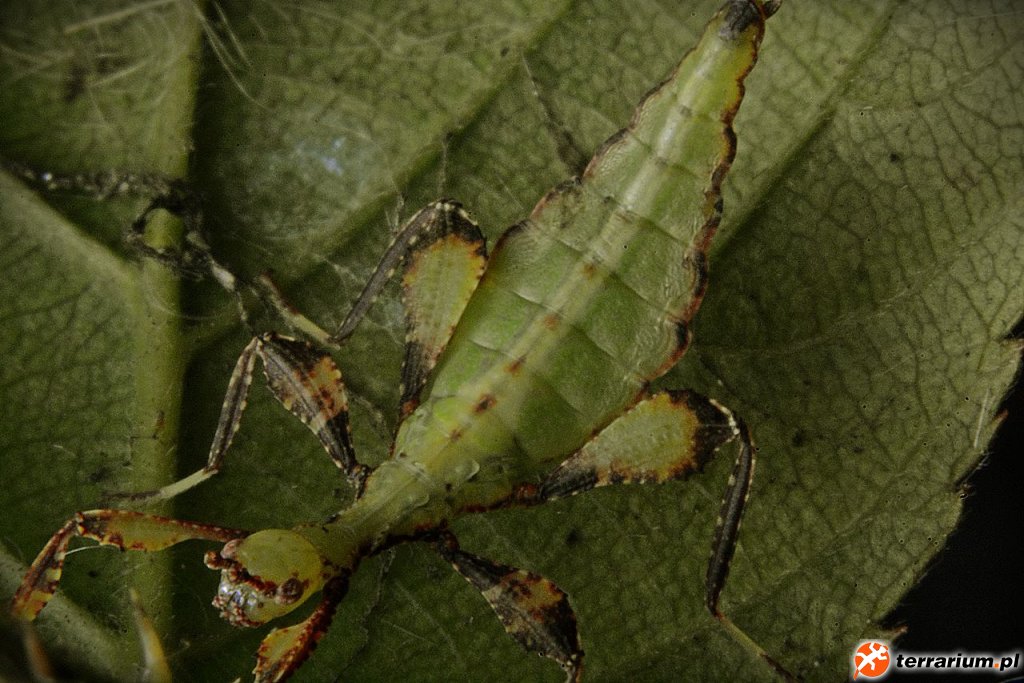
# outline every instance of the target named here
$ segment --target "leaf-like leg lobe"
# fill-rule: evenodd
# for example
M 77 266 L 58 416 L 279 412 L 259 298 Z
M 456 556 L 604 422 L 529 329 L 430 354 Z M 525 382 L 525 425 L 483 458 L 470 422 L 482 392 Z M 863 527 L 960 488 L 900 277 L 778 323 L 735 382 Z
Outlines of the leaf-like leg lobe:
M 406 345 L 402 376 L 401 417 L 407 416 L 419 404 L 419 395 L 438 359 L 445 348 L 469 300 L 485 270 L 487 260 L 485 241 L 479 229 L 458 203 L 442 200 L 432 204 L 417 215 L 425 215 L 422 236 L 409 243 L 402 283 L 403 302 L 406 314 Z
M 369 469 L 356 460 L 348 416 L 348 401 L 340 370 L 329 354 L 304 341 L 297 340 L 274 333 L 268 333 L 257 338 L 258 348 L 268 385 L 281 404 L 304 423 L 317 437 L 339 469 L 343 470 L 359 493 Z
M 451 216 L 456 215 L 474 228 L 477 227 L 468 218 L 457 203 L 444 200 L 439 200 L 428 205 L 412 216 L 401 228 L 387 249 L 337 331 L 330 339 L 339 344 L 352 334 L 369 309 L 380 292 L 413 247 L 422 239 L 430 239 L 430 235 L 436 235 L 459 230 L 459 226 L 452 223 Z
M 344 472 L 358 495 L 370 469 L 357 461 L 352 443 L 348 414 L 348 402 L 340 370 L 329 354 L 309 343 L 271 332 L 254 337 L 243 350 L 232 373 L 206 464 L 203 468 L 180 480 L 153 491 L 128 494 L 116 494 L 116 497 L 137 500 L 171 499 L 212 477 L 222 468 L 224 459 L 241 424 L 241 419 L 247 404 L 257 357 L 261 360 L 267 384 L 278 401 L 309 428 L 321 443 L 335 464 Z
M 738 538 L 740 524 L 753 479 L 756 452 L 745 423 L 725 407 L 690 390 L 663 392 L 642 400 L 606 427 L 548 476 L 538 489 L 523 491 L 522 502 L 529 504 L 580 493 L 595 487 L 623 483 L 659 483 L 685 477 L 702 469 L 725 442 L 737 441 L 738 451 L 720 508 L 705 580 L 705 603 L 708 610 L 739 643 L 765 661 L 784 677 L 791 678 L 790 674 L 718 608 L 718 601 L 725 584 Z
M 339 603 L 347 592 L 348 576 L 340 576 L 327 583 L 324 588 L 321 602 L 310 616 L 304 621 L 289 627 L 274 629 L 262 642 L 257 653 L 257 665 L 253 671 L 256 683 L 276 683 L 287 679 L 312 653 L 320 639 L 329 627 Z
M 658 483 L 683 478 L 702 469 L 722 444 L 736 437 L 736 428 L 729 413 L 704 397 L 689 391 L 669 391 L 656 394 L 639 402 L 624 414 L 612 422 L 551 473 L 542 484 L 537 495 L 540 502 L 580 493 L 595 487 L 624 483 Z
M 555 661 L 566 671 L 568 681 L 579 681 L 582 671 L 584 654 L 579 639 L 575 615 L 565 592 L 548 579 L 530 572 L 493 562 L 461 550 L 452 535 L 448 534 L 437 545 L 438 552 L 448 561 L 459 574 L 480 591 L 492 608 L 508 633 L 527 650 Z

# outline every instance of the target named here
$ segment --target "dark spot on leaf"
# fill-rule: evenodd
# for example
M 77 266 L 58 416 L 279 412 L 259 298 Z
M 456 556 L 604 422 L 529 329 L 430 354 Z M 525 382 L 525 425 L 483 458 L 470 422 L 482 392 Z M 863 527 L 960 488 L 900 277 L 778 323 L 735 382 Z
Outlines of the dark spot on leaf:
M 88 70 L 81 64 L 73 64 L 70 69 L 64 84 L 63 101 L 67 104 L 71 104 L 81 96 L 86 90 Z
M 107 466 L 104 465 L 88 475 L 88 482 L 95 484 L 110 478 L 111 473 L 111 469 Z
M 791 445 L 796 448 L 798 448 L 806 444 L 807 440 L 807 435 L 805 431 L 801 430 L 797 430 L 793 435 L 791 441 Z
M 897 152 L 894 151 L 889 153 L 889 161 L 895 164 L 899 163 L 903 161 L 903 156 Z
M 580 529 L 576 528 L 572 528 L 565 536 L 565 544 L 571 547 L 580 544 L 583 540 L 583 535 Z

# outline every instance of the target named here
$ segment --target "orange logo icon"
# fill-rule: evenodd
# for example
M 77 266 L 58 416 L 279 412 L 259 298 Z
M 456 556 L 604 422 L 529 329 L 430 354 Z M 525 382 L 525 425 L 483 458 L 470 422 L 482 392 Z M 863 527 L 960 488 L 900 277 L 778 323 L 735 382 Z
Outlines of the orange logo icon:
M 852 677 L 855 681 L 860 675 L 870 678 L 878 678 L 887 672 L 890 662 L 889 648 L 885 643 L 877 641 L 863 641 L 856 649 L 854 653 L 854 672 Z

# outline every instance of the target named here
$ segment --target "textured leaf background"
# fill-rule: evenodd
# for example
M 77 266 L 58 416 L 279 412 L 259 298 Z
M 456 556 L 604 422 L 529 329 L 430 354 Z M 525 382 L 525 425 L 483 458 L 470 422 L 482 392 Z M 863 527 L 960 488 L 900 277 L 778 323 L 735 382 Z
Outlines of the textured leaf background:
M 691 352 L 664 383 L 698 388 L 735 408 L 749 421 L 761 449 L 758 477 L 722 607 L 790 669 L 812 680 L 839 680 L 854 640 L 888 633 L 879 624 L 940 549 L 962 509 L 960 483 L 986 449 L 997 407 L 1017 371 L 1021 348 L 1005 338 L 1024 311 L 1024 94 L 1024 22 L 1014 2 L 790 1 L 773 20 L 736 126 L 741 146 L 726 192 L 726 219 L 712 254 L 711 283 Z M 624 123 L 635 103 L 690 47 L 718 1 L 609 3 L 588 1 L 194 3 L 172 0 L 130 3 L 6 2 L 0 22 L 0 155 L 60 172 L 118 168 L 186 175 L 201 194 L 217 256 L 245 274 L 271 267 L 292 298 L 318 321 L 337 325 L 400 218 L 442 193 L 465 201 L 492 239 L 572 170 L 572 141 L 586 153 Z M 11 595 L 25 565 L 72 511 L 101 505 L 105 491 L 146 489 L 202 464 L 230 369 L 247 336 L 228 297 L 211 285 L 192 285 L 126 255 L 119 236 L 142 203 L 39 192 L 0 174 L 0 595 Z M 480 515 L 457 524 L 465 548 L 551 576 L 574 598 L 592 681 L 769 678 L 701 609 L 701 585 L 715 512 L 730 466 L 726 455 L 695 481 L 658 487 L 599 491 L 537 509 Z M 299 680 L 559 680 L 558 667 L 518 650 L 473 590 L 423 547 L 410 546 L 364 564 L 331 630 Z M 229 680 L 250 671 L 260 632 L 233 630 L 208 607 L 218 577 L 201 566 L 202 544 L 144 558 L 96 548 L 71 555 L 64 588 L 38 622 L 53 655 L 79 678 L 132 680 L 138 673 L 126 588 L 139 586 L 176 670 L 191 680 Z M 258 388 L 224 474 L 162 509 L 181 517 L 253 529 L 319 519 L 347 502 L 346 486 L 310 435 Z M 401 312 L 392 290 L 338 358 L 353 396 L 357 447 L 370 463 L 383 458 L 396 411 Z M 0 675 L 18 676 L 20 656 L 10 623 L 1 622 Z M 174 239 L 175 224 L 164 217 L 153 229 Z

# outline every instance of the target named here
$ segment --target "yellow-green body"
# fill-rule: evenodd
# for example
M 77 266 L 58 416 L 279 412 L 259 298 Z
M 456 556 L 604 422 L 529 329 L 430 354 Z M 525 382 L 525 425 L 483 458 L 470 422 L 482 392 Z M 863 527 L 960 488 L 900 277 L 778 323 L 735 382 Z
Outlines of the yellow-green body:
M 500 240 L 428 384 L 421 405 L 400 425 L 391 456 L 368 478 L 363 496 L 328 524 L 300 530 L 336 567 L 353 568 L 358 558 L 393 540 L 440 528 L 458 514 L 509 502 L 517 488 L 534 484 L 634 402 L 647 384 L 668 369 L 686 348 L 689 324 L 705 287 L 706 251 L 720 216 L 719 186 L 735 151 L 730 124 L 742 97 L 742 79 L 754 64 L 764 25 L 753 6 L 736 2 L 721 11 L 674 73 L 646 97 L 629 126 L 604 144 L 581 177 L 550 192 L 525 222 L 511 228 Z

